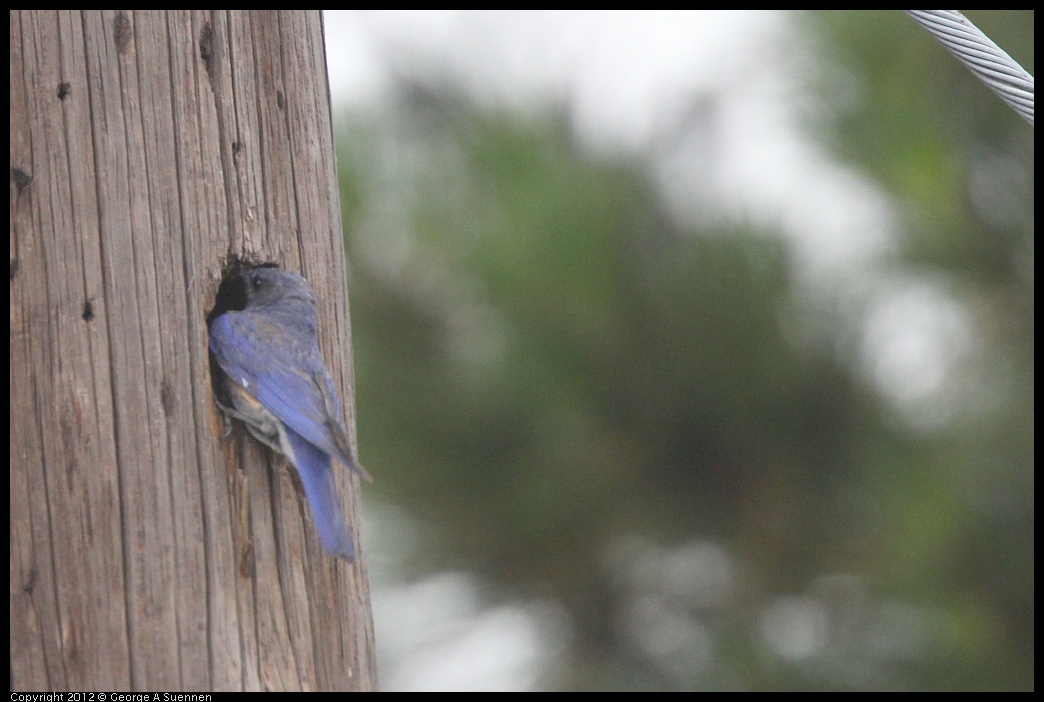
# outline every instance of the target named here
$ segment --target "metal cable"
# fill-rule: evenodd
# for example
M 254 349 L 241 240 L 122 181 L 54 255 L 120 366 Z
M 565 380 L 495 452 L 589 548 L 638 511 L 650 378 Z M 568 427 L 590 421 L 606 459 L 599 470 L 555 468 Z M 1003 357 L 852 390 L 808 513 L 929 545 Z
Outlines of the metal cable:
M 948 50 L 1003 100 L 1007 103 L 1032 125 L 1034 121 L 1034 78 L 957 10 L 906 10 L 908 14 L 936 38 Z

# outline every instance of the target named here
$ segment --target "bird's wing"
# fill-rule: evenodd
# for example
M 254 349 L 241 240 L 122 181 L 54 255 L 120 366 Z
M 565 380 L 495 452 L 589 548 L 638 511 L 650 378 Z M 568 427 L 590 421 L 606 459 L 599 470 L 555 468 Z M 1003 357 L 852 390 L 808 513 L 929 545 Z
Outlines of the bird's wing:
M 221 368 L 230 380 L 252 394 L 256 394 L 258 382 L 257 371 L 261 352 L 256 343 L 257 334 L 252 321 L 244 315 L 234 312 L 228 312 L 214 319 L 210 327 L 210 348 Z
M 280 342 L 281 333 L 271 325 L 253 319 L 249 313 L 228 312 L 215 319 L 211 326 L 211 347 L 221 367 L 230 379 L 252 395 L 285 424 L 310 443 L 344 463 L 367 480 L 373 480 L 362 466 L 356 461 L 341 422 L 336 392 L 329 374 L 316 359 L 303 355 L 298 344 Z M 318 364 L 319 370 L 309 370 Z

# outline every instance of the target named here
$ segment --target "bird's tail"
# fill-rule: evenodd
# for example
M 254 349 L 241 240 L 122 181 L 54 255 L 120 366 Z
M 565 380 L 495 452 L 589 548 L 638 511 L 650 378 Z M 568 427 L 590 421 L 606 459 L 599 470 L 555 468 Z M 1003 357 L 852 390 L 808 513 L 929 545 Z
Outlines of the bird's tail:
M 294 450 L 294 459 L 312 514 L 321 543 L 325 551 L 332 556 L 343 556 L 350 562 L 354 562 L 355 551 L 352 539 L 338 502 L 330 456 L 290 430 L 288 438 Z

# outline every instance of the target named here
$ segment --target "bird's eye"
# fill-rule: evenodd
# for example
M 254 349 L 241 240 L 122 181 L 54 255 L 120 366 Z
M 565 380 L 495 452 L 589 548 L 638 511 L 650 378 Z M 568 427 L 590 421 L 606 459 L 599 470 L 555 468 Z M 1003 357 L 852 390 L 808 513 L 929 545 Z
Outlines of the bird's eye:
M 251 287 L 255 290 L 259 290 L 263 287 L 264 283 L 263 279 L 259 275 L 251 276 Z

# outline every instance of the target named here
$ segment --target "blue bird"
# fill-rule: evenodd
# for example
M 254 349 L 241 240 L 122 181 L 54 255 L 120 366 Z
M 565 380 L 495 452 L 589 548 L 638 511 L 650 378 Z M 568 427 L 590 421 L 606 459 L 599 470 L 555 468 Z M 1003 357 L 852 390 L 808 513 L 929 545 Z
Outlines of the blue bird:
M 243 311 L 227 311 L 210 322 L 210 348 L 225 376 L 233 407 L 220 406 L 228 415 L 243 421 L 253 436 L 278 453 L 284 454 L 298 471 L 323 548 L 328 554 L 354 561 L 354 545 L 337 500 L 331 458 L 336 458 L 369 482 L 371 477 L 357 461 L 342 423 L 337 391 L 317 345 L 316 297 L 305 278 L 284 269 L 267 267 L 250 269 L 242 274 L 247 302 Z

